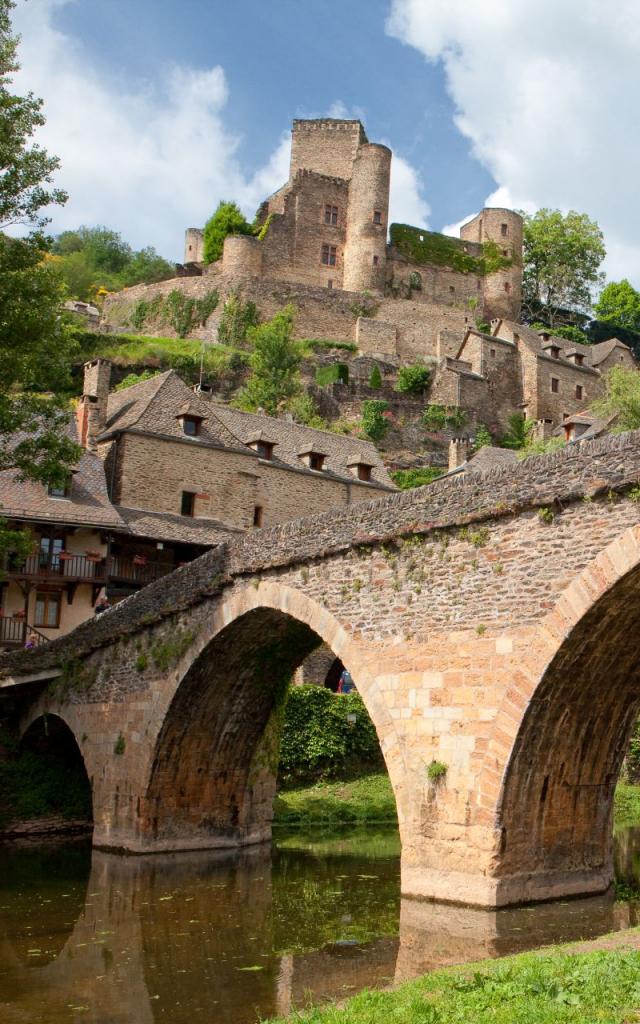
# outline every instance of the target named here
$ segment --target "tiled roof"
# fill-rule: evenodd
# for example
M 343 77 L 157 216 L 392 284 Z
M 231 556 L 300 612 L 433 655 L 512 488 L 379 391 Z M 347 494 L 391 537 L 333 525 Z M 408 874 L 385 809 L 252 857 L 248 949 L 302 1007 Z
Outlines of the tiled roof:
M 212 519 L 192 518 L 175 514 L 149 511 L 116 506 L 117 511 L 131 535 L 162 541 L 215 546 L 245 531 L 231 527 Z
M 600 343 L 590 346 L 591 354 L 591 364 L 596 367 L 602 362 L 618 347 L 630 351 L 628 346 L 616 338 L 612 338 Z
M 469 471 L 487 472 L 487 471 L 499 468 L 504 468 L 510 465 L 515 465 L 519 461 L 515 451 L 487 445 L 482 448 L 468 460 L 467 465 Z
M 0 512 L 4 517 L 37 520 L 68 524 L 125 529 L 124 525 L 118 513 L 111 504 L 107 492 L 103 461 L 94 453 L 84 452 L 80 458 L 72 478 L 70 495 L 69 499 L 53 498 L 42 484 L 31 481 L 20 481 L 15 470 L 10 469 L 0 472 Z
M 187 440 L 177 417 L 187 402 L 191 413 L 203 417 L 198 436 L 188 440 L 195 444 L 205 442 L 221 447 L 244 450 L 250 456 L 258 458 L 257 452 L 248 446 L 261 438 L 276 446 L 272 461 L 275 466 L 286 466 L 304 472 L 312 472 L 299 457 L 300 450 L 321 452 L 326 455 L 324 474 L 356 482 L 349 466 L 355 463 L 357 455 L 362 454 L 366 463 L 372 466 L 371 484 L 395 489 L 375 446 L 370 442 L 307 427 L 290 421 L 261 414 L 245 413 L 193 392 L 174 371 L 170 370 L 151 379 L 109 395 L 106 428 L 101 436 L 105 438 L 115 431 L 130 429 Z

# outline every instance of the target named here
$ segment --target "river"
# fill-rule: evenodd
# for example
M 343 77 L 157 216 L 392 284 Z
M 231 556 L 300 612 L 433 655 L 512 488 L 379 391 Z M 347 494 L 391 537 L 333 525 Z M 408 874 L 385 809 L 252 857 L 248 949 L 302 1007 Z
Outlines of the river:
M 547 943 L 590 937 L 637 923 L 634 904 L 614 902 L 612 895 L 495 912 L 401 900 L 399 884 L 399 839 L 395 830 L 370 830 L 329 835 L 281 834 L 270 849 L 256 848 L 233 855 L 204 852 L 134 858 L 94 851 L 84 842 L 0 847 L 0 1020 L 5 1024 L 246 1024 L 305 1005 L 307 1001 L 349 996 L 366 986 L 390 984 L 444 965 L 497 956 Z M 640 829 L 627 828 L 616 833 L 617 873 L 629 884 L 640 883 Z

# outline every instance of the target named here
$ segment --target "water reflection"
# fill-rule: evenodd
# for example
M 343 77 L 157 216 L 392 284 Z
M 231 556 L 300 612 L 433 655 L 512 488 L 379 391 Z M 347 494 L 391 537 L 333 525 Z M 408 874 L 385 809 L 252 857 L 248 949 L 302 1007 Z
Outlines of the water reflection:
M 92 851 L 81 845 L 0 851 L 0 1019 L 7 1024 L 57 1024 L 80 1021 L 90 1024 L 219 1024 L 251 1024 L 260 1017 L 286 1013 L 308 1001 L 348 995 L 367 985 L 389 984 L 446 964 L 494 956 L 547 943 L 588 937 L 636 923 L 633 910 L 609 896 L 493 913 L 399 899 L 399 843 L 395 832 L 370 832 L 328 837 L 291 836 L 280 838 L 274 853 L 262 847 L 235 855 L 202 852 L 131 859 Z M 619 867 L 637 874 L 640 829 L 623 833 L 617 845 Z

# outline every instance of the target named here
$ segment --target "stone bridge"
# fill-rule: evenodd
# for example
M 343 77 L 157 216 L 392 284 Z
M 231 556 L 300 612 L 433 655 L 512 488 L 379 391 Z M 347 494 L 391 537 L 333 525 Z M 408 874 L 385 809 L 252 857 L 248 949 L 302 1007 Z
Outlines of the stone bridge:
M 589 442 L 488 475 L 445 479 L 429 487 L 251 533 L 204 556 L 42 650 L 4 656 L 0 664 L 0 696 L 11 703 L 21 732 L 46 714 L 66 722 L 82 754 L 92 786 L 95 846 L 140 853 L 254 844 L 269 840 L 282 703 L 288 678 L 304 658 L 323 640 L 351 671 L 377 730 L 397 802 L 402 844 L 402 892 L 409 895 L 490 907 L 605 890 L 612 880 L 612 799 L 625 748 L 640 705 L 640 431 Z

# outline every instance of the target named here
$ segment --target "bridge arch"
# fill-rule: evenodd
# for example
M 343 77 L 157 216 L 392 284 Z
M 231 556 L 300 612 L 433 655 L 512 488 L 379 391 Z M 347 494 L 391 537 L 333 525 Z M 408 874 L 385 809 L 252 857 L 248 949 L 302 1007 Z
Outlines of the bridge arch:
M 504 699 L 494 727 L 486 769 L 479 785 L 488 807 L 501 765 L 505 766 L 499 786 L 495 820 L 499 831 L 499 849 L 496 857 L 497 903 L 509 903 L 606 890 L 613 878 L 613 796 L 632 727 L 640 711 L 640 528 L 633 526 L 606 547 L 565 590 L 554 608 L 535 632 L 530 654 L 514 672 L 513 683 Z
M 75 823 L 86 822 L 88 826 L 93 820 L 93 796 L 92 785 L 83 753 L 74 730 L 63 715 L 38 707 L 20 724 L 20 751 L 36 754 L 42 761 L 41 778 L 36 774 L 33 784 L 43 790 L 41 798 L 44 804 L 52 804 L 47 813 L 60 813 Z M 47 762 L 50 770 L 46 772 Z
M 314 648 L 324 641 L 351 673 L 376 728 L 397 800 L 399 819 L 403 818 L 402 756 L 392 718 L 375 681 L 375 657 L 323 606 L 295 589 L 272 581 L 233 588 L 224 598 L 166 686 L 156 706 L 154 734 L 144 793 L 138 808 L 139 848 L 154 850 L 233 845 L 269 839 L 279 745 L 279 715 L 287 683 L 297 667 Z

